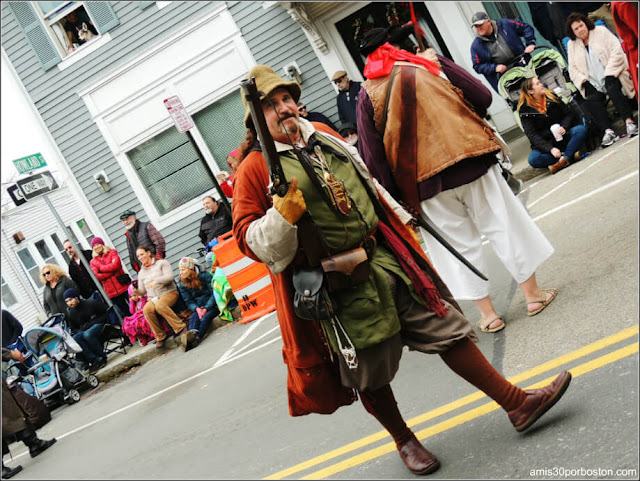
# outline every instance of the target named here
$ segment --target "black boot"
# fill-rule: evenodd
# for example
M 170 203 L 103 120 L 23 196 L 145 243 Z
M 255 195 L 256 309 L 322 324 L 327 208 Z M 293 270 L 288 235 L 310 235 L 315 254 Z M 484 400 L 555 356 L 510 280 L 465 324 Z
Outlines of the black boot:
M 15 466 L 17 467 L 12 468 L 8 467 L 3 464 L 2 465 L 2 479 L 9 479 L 22 470 L 22 466 L 20 465 Z
M 35 430 L 30 430 L 22 435 L 22 440 L 29 448 L 30 456 L 33 458 L 37 456 L 54 444 L 58 441 L 54 438 L 47 440 L 43 440 L 37 437 Z

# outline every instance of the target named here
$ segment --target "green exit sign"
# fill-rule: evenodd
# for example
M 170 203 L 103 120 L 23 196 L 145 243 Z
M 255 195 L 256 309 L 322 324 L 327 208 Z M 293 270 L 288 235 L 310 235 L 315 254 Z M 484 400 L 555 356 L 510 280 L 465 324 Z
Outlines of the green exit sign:
M 20 174 L 26 173 L 42 167 L 46 166 L 46 163 L 41 153 L 37 153 L 32 155 L 18 159 L 12 161 Z

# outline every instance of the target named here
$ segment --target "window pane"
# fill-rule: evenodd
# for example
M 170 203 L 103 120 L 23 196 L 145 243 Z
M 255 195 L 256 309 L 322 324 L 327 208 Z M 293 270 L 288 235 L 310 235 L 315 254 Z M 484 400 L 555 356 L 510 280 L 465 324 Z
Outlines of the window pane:
M 160 214 L 164 214 L 212 189 L 213 185 L 213 177 L 208 167 L 198 157 L 186 134 L 180 132 L 173 127 L 126 153 L 144 186 L 154 203 Z
M 40 278 L 40 271 L 28 249 L 22 249 L 16 253 L 30 276 L 38 287 L 42 287 L 44 285 Z
M 67 233 L 70 239 L 72 239 L 74 243 L 80 247 L 82 247 L 82 246 L 71 227 L 69 226 L 67 226 Z
M 193 119 L 221 170 L 229 170 L 226 160 L 227 155 L 239 146 L 246 136 L 246 129 L 244 125 L 244 118 L 245 110 L 242 103 L 241 96 L 237 90 L 194 115 Z
M 90 245 L 91 240 L 95 237 L 84 218 L 76 222 L 76 224 L 79 228 L 87 241 L 88 244 Z M 80 248 L 81 244 L 80 244 L 76 241 Z M 75 236 L 74 239 L 75 241 Z
M 59 265 L 56 259 L 45 242 L 46 241 L 42 240 L 35 243 L 36 248 L 43 259 L 45 264 L 54 264 Z
M 2 301 L 6 307 L 10 307 L 17 304 L 17 299 L 8 285 L 2 276 L 1 292 L 2 290 Z
M 39 288 L 44 286 L 44 284 L 41 279 L 40 276 L 40 270 L 37 266 L 27 271 L 35 283 Z
M 60 252 L 65 252 L 61 241 L 56 233 L 55 233 L 51 235 L 51 237 L 54 243 Z
M 25 268 L 28 270 L 32 268 L 36 265 L 35 261 L 29 251 L 25 248 L 18 251 L 17 254 Z
M 41 240 L 37 242 L 36 241 L 35 245 L 39 253 L 42 257 L 44 259 L 48 258 L 53 256 L 53 255 L 46 244 L 44 240 Z
M 54 10 L 58 7 L 68 3 L 68 2 L 43 1 L 38 1 L 40 2 L 37 2 L 43 14 L 45 15 Z

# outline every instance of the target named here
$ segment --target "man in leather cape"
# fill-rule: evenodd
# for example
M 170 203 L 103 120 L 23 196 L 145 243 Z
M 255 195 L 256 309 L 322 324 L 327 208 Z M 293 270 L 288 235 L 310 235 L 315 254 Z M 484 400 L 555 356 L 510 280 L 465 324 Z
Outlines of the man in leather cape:
M 486 393 L 501 405 L 518 431 L 526 429 L 557 401 L 568 387 L 572 375 L 564 371 L 550 386 L 526 392 L 505 380 L 489 363 L 474 343 L 477 339 L 473 329 L 427 259 L 410 224 L 413 219 L 369 173 L 357 151 L 326 125 L 300 120 L 296 103 L 302 94 L 299 84 L 281 79 L 269 66 L 257 65 L 246 76 L 254 79 L 262 101 L 260 106 L 289 186 L 285 195 L 269 195 L 269 170 L 257 141 L 257 133 L 245 98 L 247 137 L 242 146 L 234 185 L 233 232 L 241 251 L 249 257 L 267 265 L 270 271 L 283 343 L 283 356 L 287 369 L 288 405 L 292 417 L 313 413 L 328 414 L 360 398 L 366 410 L 376 418 L 393 437 L 401 458 L 409 469 L 416 474 L 429 474 L 439 467 L 439 460 L 424 448 L 402 418 L 389 383 L 397 372 L 404 344 L 414 350 L 439 354 L 450 368 Z M 309 216 L 329 256 L 321 260 L 323 265 L 365 248 L 369 274 L 350 287 L 329 293 L 336 307 L 334 313 L 318 321 L 300 318 L 294 309 L 294 274 L 311 265 L 310 244 L 304 234 L 309 228 Z

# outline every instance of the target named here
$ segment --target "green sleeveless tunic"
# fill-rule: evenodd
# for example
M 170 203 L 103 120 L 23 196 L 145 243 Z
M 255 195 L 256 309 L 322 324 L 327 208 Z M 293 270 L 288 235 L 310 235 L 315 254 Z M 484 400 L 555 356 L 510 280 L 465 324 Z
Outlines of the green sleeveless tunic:
M 281 152 L 280 159 L 287 179 L 298 177 L 298 188 L 302 191 L 309 213 L 326 238 L 331 253 L 336 254 L 359 247 L 367 236 L 374 231 L 378 223 L 378 218 L 368 194 L 351 162 L 344 162 L 334 155 L 323 150 L 323 157 L 326 161 L 324 169 L 318 161 L 314 162 L 314 170 L 324 186 L 324 172 L 331 172 L 337 180 L 342 182 L 351 200 L 351 207 L 348 217 L 344 215 L 335 208 L 329 208 L 313 184 L 293 152 Z M 357 350 L 372 347 L 400 332 L 400 323 L 385 270 L 392 272 L 404 281 L 415 299 L 422 303 L 409 278 L 403 271 L 394 255 L 384 246 L 378 245 L 370 265 L 370 273 L 368 281 L 352 289 L 332 293 L 338 304 L 337 316 Z M 333 350 L 339 353 L 333 329 L 328 320 L 323 322 Z

